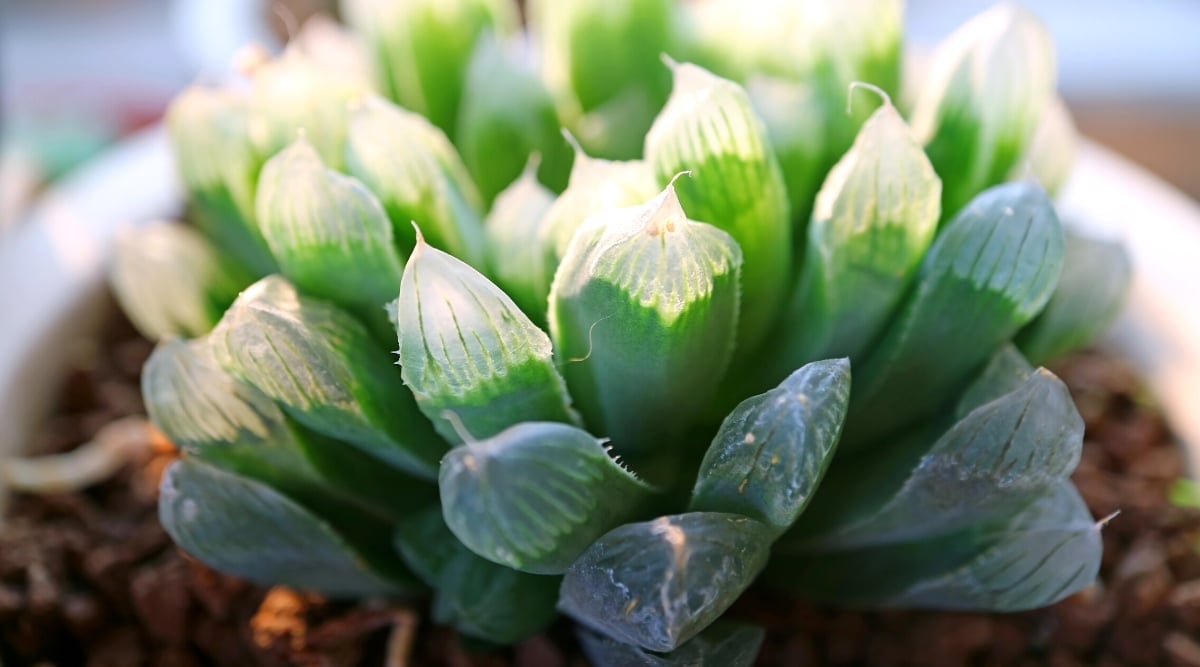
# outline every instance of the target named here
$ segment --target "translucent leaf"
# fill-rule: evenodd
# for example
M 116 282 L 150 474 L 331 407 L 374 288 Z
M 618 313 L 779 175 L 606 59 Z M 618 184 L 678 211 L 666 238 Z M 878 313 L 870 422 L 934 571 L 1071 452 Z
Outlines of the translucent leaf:
M 481 34 L 489 29 L 505 35 L 517 27 L 517 15 L 509 0 L 350 0 L 344 3 L 343 11 L 349 24 L 367 39 L 379 88 L 394 102 L 424 116 L 444 132 L 452 134 L 459 115 L 465 74 L 470 57 Z
M 543 265 L 543 253 L 539 244 L 529 242 L 539 237 L 544 215 L 555 200 L 555 195 L 536 179 L 536 166 L 540 158 L 535 155 L 531 157 L 520 177 L 498 195 L 485 223 L 488 273 L 503 290 L 535 323 L 545 324 L 550 279 Z
M 780 532 L 787 530 L 807 505 L 831 460 L 840 434 L 850 395 L 850 366 L 846 359 L 810 363 L 797 370 L 775 389 L 743 401 L 723 422 L 702 463 L 690 504 L 690 510 L 729 512 L 753 518 Z
M 1000 185 L 981 194 L 943 229 L 928 252 L 907 302 L 863 362 L 855 365 L 855 391 L 843 443 L 852 447 L 861 446 L 927 417 L 946 403 L 989 358 L 1046 305 L 1061 272 L 1064 234 L 1050 202 L 1041 187 L 1030 182 Z
M 730 359 L 739 310 L 738 286 L 742 256 L 731 236 L 711 225 L 689 221 L 669 185 L 663 193 L 641 206 L 617 209 L 593 216 L 576 235 L 556 275 L 550 301 L 550 328 L 571 394 L 592 431 L 611 437 L 617 450 L 625 454 L 666 450 L 712 397 Z
M 491 438 L 453 449 L 443 460 L 439 479 L 444 517 L 451 530 L 468 548 L 487 559 L 515 569 L 542 574 L 560 574 L 602 534 L 632 517 L 647 501 L 651 489 L 609 457 L 602 442 L 581 430 L 561 423 L 520 423 Z
M 718 77 L 692 64 L 674 66 L 674 90 L 646 138 L 645 155 L 663 186 L 681 172 L 691 170 L 693 176 L 677 181 L 679 199 L 691 218 L 707 222 L 729 233 L 741 248 L 745 261 L 742 276 L 742 303 L 738 336 L 739 345 L 748 351 L 759 342 L 777 315 L 785 294 L 792 263 L 792 232 L 786 190 L 780 169 L 761 120 L 755 115 L 745 90 L 736 83 Z
M 793 229 L 793 241 L 799 247 L 805 238 L 815 199 L 821 183 L 837 156 L 831 155 L 827 145 L 826 122 L 829 111 L 815 89 L 806 84 L 779 77 L 756 75 L 747 80 L 746 89 L 755 112 L 764 122 L 770 142 L 779 162 L 788 195 Z
M 853 147 L 843 156 L 825 180 L 816 201 L 799 286 L 783 325 L 788 333 L 785 369 L 816 359 L 845 356 L 857 359 L 885 326 L 902 300 L 936 232 L 940 207 L 940 182 L 922 149 L 894 107 L 888 101 L 874 113 L 860 131 Z
M 584 652 L 590 662 L 597 667 L 749 667 L 753 665 L 763 642 L 765 631 L 760 627 L 719 621 L 670 653 L 654 653 L 630 644 L 620 642 L 583 628 L 577 631 Z
M 813 548 L 832 549 L 907 541 L 951 532 L 1014 514 L 1067 479 L 1079 461 L 1084 425 L 1063 382 L 1041 368 L 1028 375 L 1018 388 L 974 409 L 933 442 L 917 436 L 897 443 L 880 455 L 871 454 L 870 461 L 849 461 L 830 473 L 817 500 L 797 527 L 809 538 L 803 543 Z
M 775 558 L 765 576 L 769 584 L 797 593 L 815 601 L 858 607 L 897 607 L 1012 612 L 1047 606 L 1081 590 L 1095 581 L 1101 558 L 1100 524 L 1094 523 L 1076 489 L 1068 482 L 1064 482 L 1015 515 L 948 535 L 909 542 Z
M 392 594 L 414 589 L 415 583 L 399 564 L 373 561 L 342 538 L 329 524 L 270 487 L 188 458 L 173 462 L 164 474 L 159 501 L 159 516 L 168 535 L 188 553 L 217 570 L 265 585 L 284 585 L 340 597 Z
M 359 181 L 326 168 L 311 145 L 302 137 L 270 159 L 262 169 L 257 198 L 257 217 L 259 226 L 284 275 L 306 292 L 351 307 L 379 307 L 393 297 L 402 272 L 402 259 L 394 243 L 391 223 L 376 197 Z
M 954 415 L 954 421 L 960 420 L 973 410 L 989 402 L 1002 397 L 1017 389 L 1028 379 L 1035 369 L 1016 347 L 1009 343 L 996 352 L 959 398 Z
M 480 39 L 469 64 L 455 137 L 465 163 L 480 189 L 485 205 L 490 205 L 496 196 L 519 176 L 530 155 L 535 152 L 540 154 L 539 179 L 557 192 L 565 186 L 571 163 L 571 152 L 560 131 L 553 101 L 538 78 L 488 33 Z
M 981 190 L 1004 181 L 1025 151 L 1044 112 L 1054 96 L 1057 63 L 1052 40 L 1042 23 L 1026 10 L 1013 4 L 1000 4 L 980 14 L 956 30 L 936 50 L 929 66 L 930 71 L 918 97 L 912 116 L 913 129 L 924 144 L 930 159 L 943 182 L 943 215 L 953 215 Z
M 482 203 L 478 192 L 458 154 L 444 133 L 419 114 L 399 108 L 378 97 L 368 97 L 351 108 L 347 133 L 346 163 L 349 173 L 362 181 L 379 199 L 392 223 L 395 241 L 406 255 L 414 249 L 416 239 L 412 223 L 419 223 L 429 243 L 477 266 L 482 266 L 484 249 L 481 222 Z
M 447 441 L 462 442 L 461 428 L 475 438 L 488 438 L 517 423 L 527 421 L 579 422 L 570 407 L 566 387 L 552 360 L 552 347 L 549 337 L 528 319 L 505 293 L 465 263 L 418 240 L 418 244 L 405 269 L 397 307 L 399 355 L 404 380 L 417 399 L 418 405 Z
M 603 536 L 567 571 L 560 594 L 559 609 L 581 623 L 618 641 L 633 644 L 651 651 L 673 651 L 716 620 L 752 582 L 768 559 L 772 529 L 752 519 L 732 514 L 697 512 L 663 517 L 650 522 L 623 525 Z
M 318 433 L 354 444 L 368 453 L 419 476 L 432 477 L 446 445 L 420 413 L 397 368 L 358 321 L 330 304 L 300 295 L 294 287 L 278 276 L 269 276 L 244 291 L 210 336 L 214 356 L 224 368 L 248 381 L 280 404 L 290 416 Z
M 1046 106 L 1021 159 L 1014 165 L 1008 176 L 1008 181 L 1031 177 L 1037 180 L 1052 195 L 1056 194 L 1068 178 L 1074 165 L 1078 147 L 1079 135 L 1066 105 L 1060 97 L 1054 96 Z
M 1015 342 L 1033 363 L 1046 363 L 1095 341 L 1109 328 L 1122 309 L 1129 291 L 1132 269 L 1129 257 L 1122 244 L 1089 238 L 1070 231 L 1068 226 L 1067 231 L 1062 274 L 1052 296 L 1042 312 L 1018 334 Z
M 246 270 L 222 254 L 192 228 L 179 223 L 162 221 L 124 230 L 118 237 L 109 271 L 110 283 L 123 310 L 144 336 L 153 341 L 172 336 L 192 337 L 207 334 L 237 295 L 252 279 Z

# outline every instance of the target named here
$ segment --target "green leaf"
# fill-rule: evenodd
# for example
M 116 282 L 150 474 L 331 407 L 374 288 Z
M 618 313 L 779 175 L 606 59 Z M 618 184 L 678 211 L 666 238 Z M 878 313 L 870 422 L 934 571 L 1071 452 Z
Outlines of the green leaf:
M 603 533 L 632 518 L 649 497 L 651 489 L 608 456 L 603 443 L 582 430 L 561 423 L 520 423 L 493 437 L 457 448 L 443 458 L 439 480 L 444 517 L 451 530 L 467 547 L 484 558 L 515 569 L 541 574 L 560 574 Z
M 209 337 L 215 358 L 224 368 L 249 382 L 282 405 L 286 412 L 300 423 L 323 435 L 344 440 L 387 462 L 421 477 L 435 477 L 438 463 L 447 446 L 419 411 L 398 370 L 358 321 L 331 304 L 300 295 L 294 287 L 278 276 L 269 276 L 244 291 Z
M 943 229 L 928 252 L 907 302 L 863 362 L 856 365 L 856 391 L 842 444 L 857 448 L 925 418 L 947 403 L 1005 342 L 1045 307 L 1061 272 L 1064 232 L 1044 191 L 1034 183 L 1013 183 L 986 190 Z
M 399 522 L 393 536 L 393 546 L 413 572 L 431 588 L 437 589 L 443 580 L 450 562 L 464 554 L 477 559 L 454 535 L 445 524 L 441 508 L 435 505 L 415 512 L 409 517 Z
M 820 191 L 808 233 L 807 252 L 798 289 L 783 325 L 789 338 L 785 369 L 815 359 L 837 356 L 859 357 L 885 326 L 908 291 L 909 286 L 937 231 L 940 202 L 940 181 L 921 148 L 889 100 L 873 114 L 860 131 L 853 147 L 832 169 Z
M 850 395 L 850 366 L 847 359 L 812 362 L 794 372 L 775 389 L 745 400 L 724 420 L 702 463 L 689 508 L 693 511 L 720 511 L 747 516 L 762 522 L 781 533 L 789 528 L 811 499 L 833 455 L 840 434 Z
M 556 192 L 565 187 L 571 164 L 571 151 L 561 134 L 553 102 L 540 80 L 489 34 L 485 34 L 479 42 L 469 64 L 455 137 L 466 165 L 479 186 L 485 205 L 490 205 L 496 196 L 519 176 L 530 155 L 535 152 L 542 156 L 538 171 L 540 180 Z
M 1181 478 L 1175 481 L 1170 488 L 1169 495 L 1171 503 L 1179 507 L 1192 508 L 1200 509 L 1200 484 L 1193 480 Z
M 521 421 L 579 422 L 570 407 L 566 387 L 553 362 L 550 338 L 528 319 L 505 293 L 467 264 L 418 240 L 417 247 L 405 268 L 397 308 L 398 352 L 404 380 L 415 396 L 419 407 L 446 439 L 455 443 L 463 441 L 459 426 L 472 436 L 485 439 Z
M 351 109 L 347 134 L 346 163 L 349 173 L 363 182 L 379 199 L 392 223 L 393 234 L 400 249 L 407 255 L 414 249 L 416 238 L 411 223 L 420 224 L 430 243 L 477 266 L 482 266 L 484 249 L 481 220 L 482 200 L 461 159 L 444 133 L 419 114 L 401 109 L 377 97 L 368 97 Z
M 467 64 L 481 34 L 489 30 L 505 35 L 517 27 L 517 15 L 509 0 L 350 0 L 342 6 L 348 23 L 364 36 L 371 54 L 378 86 L 394 102 L 426 117 L 443 132 L 452 133 L 458 119 Z
M 960 420 L 972 411 L 987 403 L 1000 398 L 1018 389 L 1031 375 L 1035 369 L 1013 344 L 1007 344 L 996 352 L 967 388 L 962 393 L 955 410 L 954 421 Z
M 359 181 L 326 168 L 310 143 L 301 137 L 267 162 L 260 177 L 257 202 L 257 217 L 260 228 L 284 275 L 305 292 L 334 301 L 346 307 L 379 307 L 392 298 L 400 278 L 403 264 L 394 242 L 391 223 L 376 197 Z
M 488 273 L 532 321 L 545 325 L 550 278 L 544 266 L 543 251 L 538 243 L 531 243 L 529 239 L 538 239 L 544 216 L 555 200 L 555 195 L 537 180 L 536 168 L 540 158 L 535 154 L 530 159 L 520 177 L 498 195 L 485 223 Z
M 961 26 L 936 49 L 912 114 L 912 124 L 943 183 L 943 215 L 953 215 L 981 190 L 1003 181 L 1026 151 L 1037 126 L 1055 93 L 1056 61 L 1053 44 L 1044 26 L 1029 11 L 1012 4 L 999 4 Z
M 611 437 L 618 451 L 627 454 L 667 449 L 709 402 L 728 365 L 738 319 L 741 253 L 730 235 L 710 225 L 688 220 L 671 185 L 662 193 L 644 205 L 608 211 L 593 217 L 578 231 L 557 272 L 550 299 L 550 327 L 570 392 L 591 430 Z
M 597 667 L 750 667 L 755 661 L 765 637 L 765 632 L 761 627 L 718 621 L 703 632 L 669 653 L 653 653 L 632 645 L 620 642 L 583 628 L 576 631 L 584 652 L 590 662 Z
M 263 158 L 258 154 L 252 141 L 252 116 L 249 96 L 240 90 L 191 85 L 172 101 L 166 112 L 165 122 L 177 168 L 194 210 L 197 224 L 213 243 L 230 254 L 257 276 L 275 271 L 274 262 L 254 220 L 255 187 Z
M 1044 110 L 1023 155 L 1009 172 L 1008 180 L 1017 180 L 1029 177 L 1036 179 L 1052 195 L 1056 195 L 1070 175 L 1075 162 L 1078 145 L 1078 133 L 1067 107 L 1060 97 L 1054 96 Z
M 651 522 L 626 524 L 602 536 L 567 571 L 560 590 L 559 609 L 589 627 L 616 640 L 657 652 L 675 650 L 715 621 L 752 582 L 767 562 L 773 529 L 747 517 L 721 513 L 695 512 L 659 518 Z
M 159 515 L 166 532 L 185 551 L 215 569 L 265 585 L 283 585 L 340 597 L 392 594 L 412 590 L 416 584 L 398 563 L 369 562 L 367 554 L 353 547 L 327 523 L 272 488 L 186 457 L 171 464 L 164 475 L 159 502 Z
M 252 278 L 241 266 L 222 254 L 192 228 L 179 223 L 162 221 L 127 229 L 118 236 L 109 270 L 109 279 L 115 295 L 123 310 L 146 338 L 157 340 L 172 336 L 202 336 L 211 329 L 242 288 L 252 282 Z
M 754 114 L 745 90 L 733 81 L 721 79 L 693 64 L 674 65 L 675 84 L 671 96 L 646 137 L 645 154 L 663 186 L 682 171 L 692 170 L 692 178 L 681 179 L 676 186 L 681 204 L 693 219 L 705 221 L 729 233 L 741 248 L 745 260 L 742 277 L 742 303 L 738 336 L 739 346 L 748 352 L 761 340 L 781 307 L 792 265 L 792 235 L 786 188 L 762 121 Z
M 1018 334 L 1015 342 L 1033 363 L 1046 363 L 1093 342 L 1109 328 L 1122 309 L 1129 291 L 1132 269 L 1129 257 L 1122 244 L 1089 238 L 1072 232 L 1068 226 L 1067 230 L 1062 274 L 1052 296 L 1042 312 Z
M 949 533 L 1014 514 L 1070 477 L 1079 460 L 1084 426 L 1064 383 L 1043 368 L 1029 374 L 1015 390 L 975 408 L 938 438 L 913 437 L 894 444 L 884 453 L 845 462 L 830 473 L 817 500 L 798 525 L 805 547 L 827 550 L 908 541 Z
M 780 77 L 754 75 L 747 80 L 746 89 L 755 112 L 762 120 L 772 147 L 778 159 L 788 195 L 793 231 L 793 240 L 798 248 L 804 240 L 815 200 L 823 179 L 836 158 L 828 148 L 827 121 L 830 110 L 825 108 L 823 99 L 812 86 Z
M 910 542 L 777 558 L 765 576 L 768 583 L 817 601 L 856 607 L 896 607 L 1010 612 L 1044 607 L 1069 596 L 1091 584 L 1098 573 L 1102 548 L 1100 536 L 1101 523 L 1094 523 L 1081 497 L 1069 482 L 1065 482 L 1014 516 L 947 535 Z

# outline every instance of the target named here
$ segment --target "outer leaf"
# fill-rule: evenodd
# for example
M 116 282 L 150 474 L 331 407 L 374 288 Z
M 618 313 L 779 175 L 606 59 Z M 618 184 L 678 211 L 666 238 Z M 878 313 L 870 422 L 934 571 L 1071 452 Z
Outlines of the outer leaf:
M 541 81 L 489 35 L 484 35 L 477 46 L 469 64 L 455 138 L 466 164 L 479 187 L 486 205 L 490 205 L 496 196 L 519 176 L 531 153 L 538 152 L 542 157 L 539 170 L 539 178 L 553 190 L 558 191 L 565 187 L 571 164 L 571 152 L 561 134 L 553 102 Z
M 765 636 L 765 631 L 759 627 L 719 621 L 669 654 L 653 653 L 632 645 L 614 640 L 581 627 L 577 632 L 585 654 L 591 663 L 597 667 L 749 667 L 754 664 Z
M 254 206 L 256 182 L 263 158 L 259 155 L 252 141 L 252 117 L 249 97 L 239 91 L 194 85 L 188 87 L 173 100 L 166 112 L 165 122 L 180 176 L 194 208 L 198 225 L 212 241 L 257 275 L 269 273 L 276 267 L 254 220 Z
M 540 158 L 532 156 L 521 176 L 499 195 L 488 215 L 485 227 L 488 254 L 487 261 L 488 273 L 495 281 L 532 320 L 540 324 L 545 322 L 550 279 L 543 265 L 543 253 L 539 245 L 529 241 L 539 237 L 543 217 L 555 200 L 554 194 L 536 179 L 536 166 Z
M 913 111 L 913 126 L 943 182 L 943 214 L 953 215 L 982 189 L 1002 182 L 1026 150 L 1037 125 L 1054 94 L 1056 66 L 1054 48 L 1048 32 L 1034 16 L 1016 5 L 1001 3 L 965 23 L 940 45 L 930 64 L 930 71 Z
M 193 229 L 178 223 L 162 221 L 127 230 L 119 235 L 110 269 L 110 281 L 115 294 L 123 309 L 144 336 L 154 341 L 174 335 L 199 336 L 208 332 L 241 290 L 253 280 L 244 268 L 221 254 Z
M 349 23 L 367 38 L 379 87 L 396 103 L 428 118 L 444 132 L 451 133 L 457 120 L 467 64 L 480 35 L 490 29 L 500 33 L 510 32 L 518 24 L 512 4 L 504 0 L 352 0 L 345 4 L 344 10 Z
M 464 262 L 426 245 L 421 238 L 406 267 L 398 298 L 397 323 L 400 362 L 404 379 L 416 397 L 418 405 L 446 440 L 457 443 L 464 437 L 455 430 L 459 425 L 474 437 L 486 438 L 522 421 L 579 422 L 570 407 L 565 385 L 553 362 L 550 338 L 527 318 L 506 294 Z M 453 412 L 456 425 L 444 413 Z
M 402 260 L 393 241 L 392 226 L 378 200 L 361 182 L 326 168 L 310 143 L 301 138 L 269 160 L 262 170 L 257 199 L 257 219 L 273 255 L 284 273 L 293 283 L 308 293 L 351 307 L 379 307 L 393 296 L 402 271 Z
M 893 446 L 885 455 L 847 465 L 829 476 L 818 501 L 805 516 L 800 528 L 808 537 L 805 543 L 821 549 L 836 549 L 913 540 L 951 532 L 1014 514 L 1067 479 L 1079 461 L 1084 426 L 1064 384 L 1050 373 L 1041 368 L 1030 375 L 1015 391 L 977 407 L 934 442 L 917 437 Z
M 814 359 L 841 356 L 857 358 L 880 332 L 903 299 L 937 229 L 940 201 L 940 183 L 926 156 L 895 108 L 886 102 L 863 127 L 853 147 L 829 173 L 819 194 L 808 234 L 807 252 L 799 286 L 785 323 L 789 338 L 786 369 Z
M 1092 239 L 1071 232 L 1068 227 L 1063 262 L 1063 271 L 1054 293 L 1042 312 L 1017 335 L 1016 343 L 1033 363 L 1046 363 L 1092 342 L 1107 330 L 1120 312 L 1128 295 L 1132 271 L 1129 257 L 1122 244 Z
M 1093 523 L 1086 506 L 1070 482 L 1062 482 L 1056 489 L 1013 517 L 940 537 L 911 542 L 775 559 L 766 576 L 768 581 L 817 601 L 861 607 L 907 607 L 991 611 L 1018 611 L 1050 605 L 1092 584 L 1098 572 L 1101 554 L 1100 524 Z
M 789 275 L 792 266 L 791 225 L 784 181 L 761 120 L 754 114 L 745 90 L 736 83 L 718 77 L 694 65 L 682 64 L 674 67 L 675 84 L 671 97 L 646 137 L 645 157 L 664 185 L 682 171 L 693 170 L 693 177 L 680 180 L 677 186 L 681 203 L 694 219 L 706 221 L 728 232 L 737 241 L 745 258 L 742 282 L 742 306 L 738 337 L 739 345 L 748 350 L 758 343 L 778 313 L 787 283 L 780 277 Z
M 477 190 L 460 158 L 444 133 L 418 114 L 401 109 L 377 97 L 369 97 L 351 110 L 347 134 L 346 163 L 348 170 L 378 196 L 392 223 L 396 242 L 404 253 L 410 253 L 416 244 L 412 222 L 420 224 L 430 243 L 477 266 L 482 266 L 484 248 L 480 223 L 482 203 Z
M 160 520 L 168 533 L 185 551 L 218 570 L 266 585 L 285 585 L 335 596 L 359 596 L 395 593 L 411 589 L 414 584 L 399 568 L 381 569 L 378 563 L 369 564 L 364 553 L 357 551 L 327 523 L 266 485 L 243 478 L 189 458 L 173 462 L 164 475 L 159 502 Z
M 732 514 L 696 512 L 621 526 L 602 537 L 565 573 L 558 608 L 583 624 L 613 638 L 652 651 L 672 651 L 693 637 L 719 617 L 753 581 L 768 559 L 772 529 L 752 519 Z
M 1032 366 L 1015 346 L 1007 344 L 994 354 L 983 369 L 962 394 L 955 409 L 954 420 L 958 421 L 977 408 L 987 403 L 1000 398 L 1020 388 L 1036 369 Z
M 437 463 L 446 446 L 418 410 L 398 371 L 360 323 L 332 305 L 300 295 L 294 287 L 276 275 L 259 281 L 242 293 L 210 337 L 215 358 L 224 368 L 250 382 L 280 404 L 291 417 L 319 433 L 354 444 L 366 452 L 420 476 L 435 476 Z
M 833 456 L 847 408 L 850 392 L 850 366 L 847 359 L 811 363 L 796 371 L 775 389 L 743 401 L 723 422 L 702 463 L 690 504 L 691 511 L 719 511 L 749 516 L 781 532 L 787 530 L 808 504 Z
M 454 449 L 443 460 L 439 479 L 444 517 L 451 530 L 467 547 L 484 558 L 515 569 L 542 574 L 560 574 L 602 534 L 632 517 L 648 498 L 651 489 L 608 456 L 602 443 L 581 429 L 565 425 L 545 422 L 518 424 L 489 439 Z
M 713 395 L 730 359 L 738 313 L 741 254 L 731 236 L 712 226 L 686 218 L 671 185 L 646 205 L 614 210 L 592 217 L 576 235 L 556 275 L 551 297 L 550 330 L 560 357 L 568 360 L 563 373 L 587 425 L 612 438 L 619 452 L 635 453 L 664 448 L 677 438 Z
M 1052 206 L 1041 187 L 1028 182 L 997 186 L 980 195 L 945 227 L 931 248 L 919 272 L 914 291 L 864 363 L 856 366 L 856 389 L 844 442 L 848 446 L 861 446 L 933 413 L 951 397 L 988 358 L 1046 305 L 1061 272 L 1063 233 Z

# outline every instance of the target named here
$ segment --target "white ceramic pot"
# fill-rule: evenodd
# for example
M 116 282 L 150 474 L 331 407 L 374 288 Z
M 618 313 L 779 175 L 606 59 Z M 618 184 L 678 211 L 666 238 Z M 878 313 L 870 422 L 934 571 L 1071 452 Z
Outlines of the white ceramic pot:
M 132 138 L 56 186 L 14 234 L 0 240 L 0 394 L 0 456 L 26 450 L 30 433 L 45 416 L 62 375 L 66 348 L 96 332 L 106 256 L 119 227 L 179 213 L 182 199 L 171 166 L 165 133 L 158 127 Z M 1134 278 L 1130 303 L 1105 343 L 1131 360 L 1160 401 L 1177 435 L 1189 449 L 1193 474 L 1200 470 L 1200 206 L 1143 170 L 1094 144 L 1084 143 L 1075 172 L 1062 193 L 1061 205 L 1066 217 L 1098 233 L 1122 237 L 1133 256 Z

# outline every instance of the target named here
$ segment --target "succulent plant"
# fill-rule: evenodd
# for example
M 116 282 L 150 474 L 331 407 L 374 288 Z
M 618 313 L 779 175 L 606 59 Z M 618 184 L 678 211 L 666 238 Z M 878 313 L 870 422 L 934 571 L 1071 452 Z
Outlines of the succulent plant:
M 249 72 L 250 85 L 190 90 L 174 103 L 168 122 L 198 226 L 156 225 L 129 232 L 113 265 L 113 286 L 133 320 L 161 344 L 144 368 L 143 391 L 150 417 L 184 452 L 162 480 L 161 520 L 179 546 L 215 568 L 266 584 L 283 584 L 337 596 L 432 596 L 432 618 L 488 643 L 515 643 L 545 628 L 560 612 L 577 621 L 582 647 L 597 665 L 750 664 L 763 633 L 719 618 L 752 583 L 834 605 L 1009 611 L 1047 605 L 1090 584 L 1100 564 L 1099 528 L 1068 479 L 1080 457 L 1082 422 L 1062 382 L 1038 364 L 1091 341 L 1116 314 L 1129 276 L 1120 248 L 1065 233 L 1049 194 L 1067 174 L 1072 126 L 1053 96 L 1053 53 L 1037 20 L 1014 7 L 986 12 L 951 37 L 936 59 L 910 125 L 890 97 L 900 82 L 900 5 L 894 0 L 782 4 L 758 23 L 718 2 L 559 0 L 533 3 L 529 39 L 542 60 L 532 65 L 509 38 L 514 9 L 497 0 L 364 0 L 351 3 L 379 89 L 296 47 Z M 717 16 L 737 16 L 726 31 L 712 29 Z

